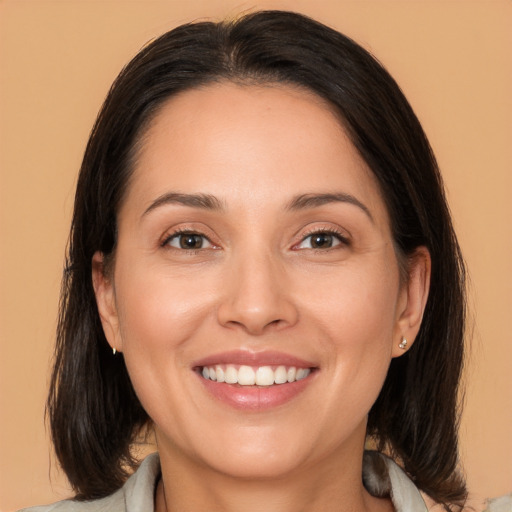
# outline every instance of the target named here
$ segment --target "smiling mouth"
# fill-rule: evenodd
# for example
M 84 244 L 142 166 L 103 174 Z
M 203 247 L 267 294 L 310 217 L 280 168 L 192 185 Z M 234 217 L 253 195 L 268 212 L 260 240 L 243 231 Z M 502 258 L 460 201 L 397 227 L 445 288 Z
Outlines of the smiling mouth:
M 197 369 L 204 379 L 217 382 L 242 386 L 261 386 L 266 387 L 291 383 L 302 380 L 308 377 L 314 369 L 280 365 L 278 366 L 260 366 L 256 367 L 244 365 L 229 365 L 212 365 L 200 367 Z

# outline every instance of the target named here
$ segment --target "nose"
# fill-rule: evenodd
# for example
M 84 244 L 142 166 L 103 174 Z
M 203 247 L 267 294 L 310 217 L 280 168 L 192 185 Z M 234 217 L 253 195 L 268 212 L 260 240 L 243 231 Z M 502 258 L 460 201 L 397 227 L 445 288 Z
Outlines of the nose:
M 267 254 L 253 254 L 249 256 L 245 254 L 230 262 L 230 272 L 223 283 L 224 291 L 217 313 L 219 323 L 226 327 L 243 329 L 250 335 L 261 335 L 270 330 L 279 330 L 294 325 L 298 319 L 298 311 L 292 299 L 292 283 L 283 264 Z

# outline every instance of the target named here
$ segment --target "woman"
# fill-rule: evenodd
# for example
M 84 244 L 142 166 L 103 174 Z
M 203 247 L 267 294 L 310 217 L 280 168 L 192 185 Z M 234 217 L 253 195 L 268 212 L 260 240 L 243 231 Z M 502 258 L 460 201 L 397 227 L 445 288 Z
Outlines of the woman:
M 467 492 L 457 464 L 457 397 L 463 354 L 464 316 L 464 269 L 434 156 L 418 121 L 392 77 L 365 51 L 343 35 L 300 15 L 276 11 L 251 14 L 231 23 L 198 23 L 179 27 L 146 46 L 121 73 L 111 89 L 90 138 L 78 181 L 48 410 L 57 457 L 76 491 L 76 499 L 51 506 L 48 510 L 196 510 L 420 511 L 435 503 L 449 511 L 463 508 Z M 147 425 L 155 430 L 159 454 L 148 457 L 130 480 L 125 481 L 136 465 L 130 448 Z

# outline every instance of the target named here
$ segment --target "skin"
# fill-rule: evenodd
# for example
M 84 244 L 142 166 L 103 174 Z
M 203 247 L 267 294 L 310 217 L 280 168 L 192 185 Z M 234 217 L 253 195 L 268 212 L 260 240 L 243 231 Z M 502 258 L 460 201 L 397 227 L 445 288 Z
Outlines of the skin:
M 285 85 L 260 86 L 223 83 L 181 93 L 165 103 L 144 135 L 128 190 L 118 215 L 119 236 L 113 273 L 105 276 L 100 252 L 93 257 L 93 278 L 99 310 L 109 344 L 123 353 L 135 390 L 154 424 L 163 471 L 156 498 L 156 510 L 192 510 L 248 511 L 264 509 L 268 512 L 393 510 L 389 500 L 372 498 L 361 485 L 361 463 L 368 413 L 383 384 L 390 361 L 405 352 L 397 346 L 404 335 L 410 347 L 418 331 L 428 292 L 430 262 L 427 250 L 421 247 L 409 261 L 408 279 L 401 279 L 390 231 L 389 218 L 377 182 L 327 105 L 314 94 Z M 200 358 L 231 350 L 263 351 L 276 350 L 313 362 L 316 368 L 303 392 L 281 406 L 243 412 L 211 397 L 192 366 Z M 156 201 L 168 192 L 215 195 L 221 208 L 217 209 Z M 298 195 L 340 193 L 359 202 L 335 201 L 290 209 L 290 204 Z M 203 235 L 196 250 L 181 249 L 176 229 Z M 327 243 L 313 249 L 311 232 L 327 233 Z

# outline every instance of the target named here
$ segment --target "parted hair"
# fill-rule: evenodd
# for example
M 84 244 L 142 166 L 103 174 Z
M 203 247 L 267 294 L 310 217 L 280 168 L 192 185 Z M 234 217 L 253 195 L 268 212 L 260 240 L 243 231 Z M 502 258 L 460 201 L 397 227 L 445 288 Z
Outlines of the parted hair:
M 102 329 L 92 283 L 92 259 L 96 250 L 113 259 L 116 246 L 116 215 L 126 193 L 138 145 L 143 143 L 144 130 L 166 100 L 182 91 L 221 81 L 252 84 L 282 83 L 305 88 L 328 101 L 355 146 L 376 177 L 389 213 L 397 257 L 404 262 L 421 245 L 429 250 L 432 262 L 430 292 L 419 334 L 409 352 L 392 360 L 382 391 L 368 415 L 368 438 L 402 465 L 418 487 L 449 509 L 462 507 L 467 493 L 459 468 L 457 433 L 460 410 L 460 379 L 463 362 L 465 311 L 464 265 L 453 229 L 437 163 L 422 127 L 396 82 L 377 60 L 348 37 L 301 14 L 279 11 L 263 11 L 245 15 L 233 21 L 190 23 L 171 30 L 144 47 L 119 74 L 109 92 L 90 135 L 79 176 L 63 277 L 55 354 L 47 410 L 56 454 L 79 499 L 93 499 L 109 495 L 120 487 L 137 464 L 132 451 L 133 442 L 150 421 L 132 387 L 122 355 L 113 356 Z

